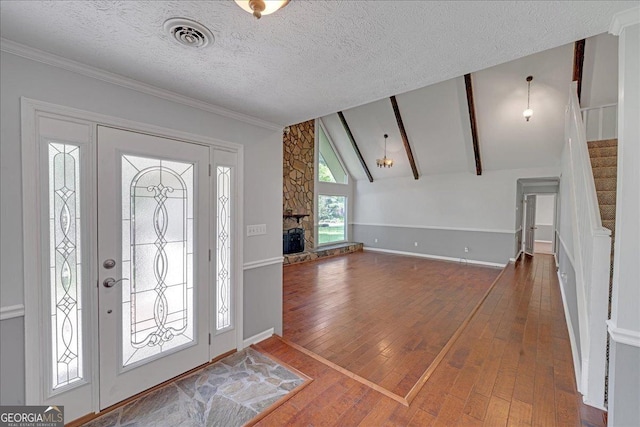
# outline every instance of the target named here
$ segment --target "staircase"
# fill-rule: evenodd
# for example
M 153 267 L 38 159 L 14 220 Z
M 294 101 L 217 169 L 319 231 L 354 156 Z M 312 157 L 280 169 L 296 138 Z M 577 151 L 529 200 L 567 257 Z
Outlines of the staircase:
M 615 236 L 616 187 L 617 165 L 617 139 L 612 139 L 608 140 L 592 141 L 587 143 L 594 177 L 600 214 L 602 221 L 602 226 L 612 231 L 611 238 L 611 259 L 613 259 L 613 247 Z
M 587 143 L 592 167 L 600 214 L 603 226 L 611 231 L 611 242 L 610 265 L 608 312 L 607 318 L 611 318 L 612 290 L 613 264 L 615 233 L 616 195 L 617 175 L 617 139 L 593 141 Z M 605 376 L 605 402 L 608 402 L 608 367 Z M 607 339 L 606 359 L 608 366 L 609 360 L 609 339 Z

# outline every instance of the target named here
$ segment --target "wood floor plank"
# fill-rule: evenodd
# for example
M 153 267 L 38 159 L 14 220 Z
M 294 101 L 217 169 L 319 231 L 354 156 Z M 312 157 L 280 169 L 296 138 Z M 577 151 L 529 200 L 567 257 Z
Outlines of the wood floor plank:
M 331 425 L 336 426 L 429 425 L 498 426 L 502 425 L 567 426 L 579 425 L 599 427 L 606 425 L 602 411 L 584 405 L 576 390 L 572 359 L 553 258 L 544 254 L 508 267 L 465 328 L 408 407 L 389 397 L 354 380 L 351 376 L 328 365 L 274 337 L 256 345 L 257 349 L 269 354 L 314 379 L 309 385 L 256 424 L 260 426 L 301 425 Z M 384 352 L 368 352 L 365 357 L 355 357 L 350 361 L 390 382 L 408 374 L 407 368 L 421 353 L 437 350 L 428 333 L 420 337 L 409 336 L 392 323 L 396 318 L 403 328 L 420 327 L 428 324 L 396 309 L 380 312 L 366 321 L 357 312 L 375 307 L 368 293 L 362 295 L 362 302 L 355 293 L 335 285 L 331 280 L 309 279 L 315 283 L 313 293 L 334 293 L 348 299 L 340 303 L 341 310 L 351 305 L 349 316 L 338 316 L 332 321 L 330 305 L 310 301 L 303 304 L 296 289 L 290 289 L 298 324 L 285 325 L 285 329 L 302 331 L 308 322 L 304 312 L 309 308 L 311 317 L 322 323 L 323 334 L 316 335 L 317 345 L 336 350 L 339 346 L 328 337 L 322 338 L 333 326 L 348 338 L 349 351 L 361 351 L 372 336 L 382 340 Z M 434 310 L 435 325 L 441 326 L 454 313 L 440 306 L 448 304 L 446 292 L 430 292 L 425 287 L 420 291 L 427 295 L 418 302 L 404 300 L 412 313 L 421 304 Z M 333 278 L 343 273 L 357 278 L 362 272 L 358 267 L 345 261 L 340 266 L 348 272 L 325 265 L 323 271 L 317 267 L 313 275 L 329 271 Z M 369 330 L 350 331 L 344 324 L 350 317 L 367 326 Z M 421 275 L 430 275 L 428 268 L 419 270 Z M 374 287 L 384 285 L 385 281 L 376 280 Z M 412 272 L 408 283 L 416 277 Z M 410 260 L 407 265 L 419 265 Z
M 508 418 L 509 414 L 510 402 L 502 399 L 496 396 L 491 396 L 488 406 L 487 411 L 484 422 L 484 426 L 496 427 L 505 426 L 507 425 Z
M 387 388 L 399 396 L 406 396 L 465 320 L 475 309 L 501 271 L 498 269 L 390 255 L 363 252 L 285 268 L 283 284 L 284 304 L 283 317 L 285 338 L 366 379 Z M 381 363 L 377 370 L 369 363 L 378 356 Z M 417 349 L 424 351 L 418 355 L 411 354 Z M 355 300 L 358 295 L 367 297 Z
M 515 399 L 511 401 L 508 421 L 507 425 L 515 427 L 525 427 L 531 425 L 532 409 L 532 405 L 527 403 L 522 402 Z

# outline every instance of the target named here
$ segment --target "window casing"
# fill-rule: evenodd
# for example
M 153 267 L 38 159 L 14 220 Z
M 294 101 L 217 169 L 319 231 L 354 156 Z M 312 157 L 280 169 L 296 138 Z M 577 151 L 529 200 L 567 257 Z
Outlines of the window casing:
M 349 204 L 352 188 L 349 175 L 335 146 L 321 120 L 316 120 L 316 163 L 315 207 L 316 229 L 315 243 L 317 247 L 332 244 L 349 241 Z

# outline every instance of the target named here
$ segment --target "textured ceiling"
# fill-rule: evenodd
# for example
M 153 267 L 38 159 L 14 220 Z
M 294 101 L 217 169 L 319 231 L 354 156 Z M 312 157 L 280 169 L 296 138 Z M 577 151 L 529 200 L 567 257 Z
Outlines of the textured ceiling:
M 465 2 L 461 1 L 293 1 L 285 8 L 258 21 L 230 1 L 20 1 L 0 2 L 0 34 L 4 38 L 238 112 L 283 125 L 295 123 L 423 87 L 607 31 L 614 13 L 637 5 L 636 1 Z M 183 47 L 170 40 L 161 27 L 171 16 L 192 18 L 207 26 L 217 38 L 212 46 L 199 50 Z

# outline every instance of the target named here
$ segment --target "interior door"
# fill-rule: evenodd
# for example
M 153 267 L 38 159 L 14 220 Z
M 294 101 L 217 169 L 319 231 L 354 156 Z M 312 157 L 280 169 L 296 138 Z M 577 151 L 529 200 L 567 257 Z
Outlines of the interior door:
M 524 252 L 529 255 L 533 255 L 534 251 L 535 233 L 535 225 L 536 203 L 536 195 L 526 195 L 526 214 L 524 227 L 525 231 L 525 247 Z
M 209 147 L 160 137 L 102 126 L 98 126 L 98 257 L 100 380 L 100 409 L 107 407 L 208 361 L 209 357 L 210 307 L 209 239 L 210 233 L 209 217 L 210 208 Z

